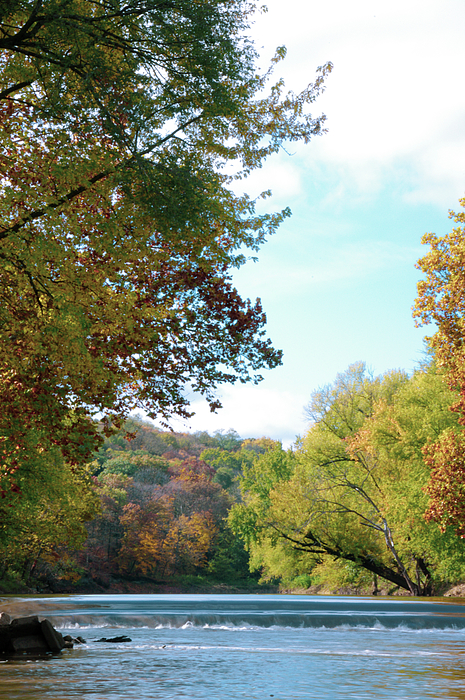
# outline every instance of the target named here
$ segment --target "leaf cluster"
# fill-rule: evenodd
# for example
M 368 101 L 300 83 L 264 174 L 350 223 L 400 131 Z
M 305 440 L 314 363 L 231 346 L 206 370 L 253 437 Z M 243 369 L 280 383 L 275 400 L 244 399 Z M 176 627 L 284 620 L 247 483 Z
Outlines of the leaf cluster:
M 86 460 L 100 441 L 90 417 L 102 414 L 108 432 L 138 407 L 167 420 L 174 414 L 189 417 L 186 387 L 205 396 L 213 411 L 220 406 L 214 391 L 219 384 L 261 380 L 260 369 L 279 365 L 281 354 L 264 335 L 265 316 L 260 301 L 243 300 L 231 283 L 231 270 L 245 262 L 244 250 L 255 251 L 290 212 L 257 215 L 254 200 L 233 193 L 232 180 L 244 177 L 288 141 L 305 140 L 323 131 L 324 117 L 313 118 L 308 109 L 321 91 L 330 65 L 322 68 L 315 82 L 298 95 L 286 94 L 281 80 L 268 88 L 271 72 L 259 76 L 255 66 L 256 53 L 246 33 L 255 4 L 238 0 L 168 1 L 140 0 L 20 0 L 2 5 L 0 20 L 0 117 L 2 121 L 0 175 L 0 436 L 8 437 L 18 416 L 26 416 L 26 430 L 44 434 L 50 443 L 75 452 L 66 459 Z M 14 475 L 16 458 L 8 453 L 8 470 Z M 272 67 L 285 55 L 278 50 Z
M 279 572 L 284 581 L 306 572 L 320 582 L 326 576 L 346 586 L 353 573 L 353 581 L 372 579 L 376 591 L 378 577 L 415 595 L 429 594 L 440 581 L 454 581 L 463 575 L 465 563 L 460 542 L 445 520 L 443 530 L 424 516 L 435 475 L 433 460 L 427 458 L 429 446 L 439 437 L 444 438 L 458 421 L 450 407 L 455 398 L 434 365 L 419 370 L 410 377 L 402 372 L 392 372 L 380 377 L 372 377 L 361 362 L 337 376 L 334 383 L 315 392 L 307 410 L 313 422 L 292 457 L 292 467 L 287 473 L 275 471 L 270 474 L 268 461 L 257 460 L 240 481 L 244 502 L 233 507 L 229 521 L 251 549 L 253 566 L 263 568 L 266 576 Z M 301 553 L 302 559 L 295 559 L 290 550 Z

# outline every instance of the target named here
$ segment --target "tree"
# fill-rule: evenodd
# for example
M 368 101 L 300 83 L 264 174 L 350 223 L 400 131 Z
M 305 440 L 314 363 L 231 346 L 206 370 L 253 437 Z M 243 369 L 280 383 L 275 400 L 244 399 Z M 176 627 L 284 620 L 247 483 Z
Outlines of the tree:
M 220 530 L 221 522 L 225 518 L 230 501 L 227 494 L 207 476 L 185 469 L 178 476 L 161 486 L 151 486 L 149 498 L 140 499 L 140 490 L 131 488 L 127 491 L 132 500 L 124 506 L 120 521 L 124 529 L 121 550 L 119 558 L 122 569 L 129 573 L 139 570 L 145 574 L 149 573 L 159 579 L 175 575 L 190 573 L 206 564 L 207 556 L 211 549 Z
M 373 415 L 350 441 L 349 448 L 351 454 L 372 465 L 382 496 L 382 512 L 395 534 L 396 549 L 417 589 L 422 594 L 429 593 L 443 581 L 455 582 L 463 578 L 465 561 L 462 544 L 451 527 L 445 527 L 441 530 L 437 525 L 424 517 L 428 504 L 429 485 L 432 480 L 432 464 L 427 455 L 432 446 L 446 434 L 457 427 L 457 415 L 449 410 L 455 399 L 455 394 L 449 390 L 442 375 L 433 362 L 413 374 L 396 392 L 390 401 L 383 400 L 379 402 Z
M 322 131 L 324 117 L 312 118 L 306 108 L 320 93 L 331 64 L 322 68 L 316 82 L 298 95 L 284 94 L 281 80 L 264 96 L 270 73 L 257 75 L 254 49 L 246 33 L 255 4 L 238 0 L 173 0 L 169 2 L 128 0 L 18 0 L 0 5 L 0 107 L 2 123 L 0 230 L 0 437 L 4 437 L 2 458 L 10 479 L 27 457 L 29 431 L 42 435 L 40 449 L 58 444 L 72 463 L 87 459 L 98 443 L 98 430 L 88 417 L 99 412 L 107 426 L 141 406 L 152 416 L 189 415 L 185 386 L 205 395 L 213 411 L 219 406 L 214 389 L 222 382 L 260 381 L 259 368 L 279 365 L 282 356 L 264 336 L 265 317 L 260 302 L 243 301 L 230 282 L 230 270 L 245 263 L 244 249 L 256 250 L 290 212 L 257 216 L 253 199 L 232 193 L 232 182 L 245 176 L 286 141 L 307 140 Z M 277 63 L 286 53 L 281 47 L 272 62 Z
M 237 477 L 243 475 L 244 467 L 252 465 L 254 461 L 256 452 L 265 452 L 264 442 L 268 443 L 268 448 L 270 448 L 278 444 L 278 443 L 270 439 L 263 438 L 259 440 L 244 440 L 240 449 L 235 450 L 219 447 L 208 448 L 201 453 L 201 459 L 214 468 L 215 472 L 214 481 L 220 484 L 223 488 L 227 489 L 237 497 L 239 497 L 237 486 Z
M 375 464 L 358 454 L 351 454 L 347 449 L 350 441 L 373 415 L 378 401 L 384 396 L 389 398 L 406 379 L 404 375 L 395 373 L 384 378 L 371 378 L 362 362 L 349 367 L 346 372 L 338 375 L 335 382 L 314 393 L 307 412 L 314 422 L 304 439 L 300 448 L 295 472 L 290 480 L 272 492 L 269 519 L 280 536 L 289 541 L 296 548 L 313 554 L 317 562 L 326 556 L 353 563 L 412 592 L 417 592 L 398 553 L 393 530 L 383 511 L 384 498 Z M 384 556 L 387 547 L 389 557 Z
M 430 477 L 429 466 L 423 455 L 423 448 L 454 423 L 454 416 L 448 409 L 454 398 L 433 368 L 418 371 L 410 378 L 403 372 L 392 372 L 377 378 L 371 377 L 360 362 L 338 376 L 334 383 L 314 393 L 308 412 L 313 423 L 297 449 L 293 470 L 270 483 L 267 472 L 261 473 L 259 461 L 254 465 L 255 473 L 249 483 L 242 479 L 245 503 L 232 509 L 231 518 L 238 532 L 252 544 L 252 562 L 280 575 L 309 573 L 314 567 L 324 575 L 328 574 L 328 559 L 338 563 L 345 578 L 347 566 L 351 567 L 351 575 L 364 570 L 371 573 L 376 587 L 377 576 L 416 595 L 428 595 L 439 581 L 459 579 L 465 570 L 465 561 L 460 542 L 451 530 L 441 533 L 438 526 L 423 519 L 428 499 L 423 490 Z M 303 555 L 298 560 L 291 548 Z
M 87 535 L 84 523 L 96 516 L 99 510 L 98 500 L 90 488 L 90 470 L 83 468 L 79 470 L 73 469 L 64 461 L 60 450 L 56 447 L 46 453 L 31 454 L 29 462 L 17 475 L 17 492 L 12 494 L 12 502 L 0 501 L 0 580 L 12 577 L 27 583 L 31 577 L 47 579 L 52 568 L 59 577 L 67 572 L 65 564 L 69 559 L 63 548 L 71 551 L 82 546 Z M 56 568 L 59 560 L 61 573 Z
M 279 541 L 279 533 L 270 522 L 269 515 L 271 504 L 271 494 L 274 488 L 278 489 L 290 479 L 295 467 L 294 453 L 282 450 L 282 445 L 278 443 L 269 450 L 261 454 L 251 450 L 241 450 L 248 455 L 248 461 L 243 462 L 243 472 L 239 482 L 242 498 L 240 502 L 233 505 L 228 516 L 228 524 L 232 531 L 243 540 L 250 555 L 250 567 L 252 571 L 261 570 L 263 579 L 275 578 L 289 568 L 289 547 Z
M 450 409 L 458 414 L 458 424 L 465 426 L 465 277 L 464 273 L 465 259 L 465 213 L 449 211 L 449 216 L 459 225 L 442 238 L 430 232 L 423 237 L 422 242 L 430 247 L 429 252 L 417 262 L 417 266 L 426 277 L 418 283 L 418 293 L 413 312 L 419 326 L 434 323 L 437 330 L 428 340 L 438 365 L 443 370 L 445 379 L 457 398 Z M 424 453 L 431 470 L 431 479 L 427 488 L 430 499 L 426 517 L 440 524 L 443 530 L 452 525 L 463 538 L 465 530 L 465 461 L 463 429 L 455 425 L 438 437 L 434 443 L 425 447 Z M 461 199 L 460 204 L 465 207 L 465 199 Z
M 173 457 L 159 457 L 141 449 L 131 450 L 131 440 L 125 440 L 125 445 L 119 445 L 111 435 L 104 444 L 115 444 L 117 448 L 101 450 L 99 458 L 90 464 L 98 476 L 94 477 L 95 491 L 101 502 L 101 512 L 87 527 L 89 535 L 84 552 L 78 556 L 79 565 L 103 586 L 110 581 L 110 576 L 143 574 L 161 580 L 206 569 L 207 563 L 214 559 L 223 538 L 224 522 L 232 500 L 219 484 L 212 482 L 215 471 L 194 454 L 202 449 L 195 441 L 195 436 L 184 436 L 191 440 L 191 454 L 182 450 L 173 451 Z M 152 446 L 150 430 L 146 424 L 131 420 L 132 428 L 144 427 L 142 445 Z M 158 437 L 174 436 L 151 428 Z M 222 562 L 216 561 L 217 567 L 225 566 L 227 558 L 223 555 Z M 182 442 L 184 435 L 178 434 L 177 439 Z

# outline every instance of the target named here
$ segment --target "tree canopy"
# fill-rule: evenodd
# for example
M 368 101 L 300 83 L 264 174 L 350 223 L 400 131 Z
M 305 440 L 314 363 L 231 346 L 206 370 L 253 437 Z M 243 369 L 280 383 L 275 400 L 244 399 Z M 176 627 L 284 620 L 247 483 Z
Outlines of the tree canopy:
M 123 428 L 107 437 L 87 468 L 77 470 L 65 462 L 58 446 L 43 454 L 15 474 L 22 493 L 16 495 L 15 507 L 3 508 L 0 520 L 0 590 L 7 592 L 26 586 L 49 592 L 106 590 L 109 585 L 137 587 L 142 576 L 153 584 L 200 585 L 227 585 L 255 586 L 258 575 L 251 576 L 248 567 L 248 556 L 240 539 L 234 536 L 226 523 L 227 511 L 238 496 L 236 482 L 224 485 L 217 478 L 226 460 L 216 459 L 222 455 L 240 455 L 231 473 L 234 480 L 240 471 L 242 461 L 252 459 L 256 453 L 250 446 L 264 450 L 263 440 L 243 440 L 233 431 L 211 435 L 207 433 L 178 433 L 158 429 L 149 422 L 131 418 Z M 215 466 L 208 465 L 199 455 L 213 451 Z M 128 431 L 137 436 L 129 440 L 125 437 Z
M 465 536 L 465 439 L 463 431 L 465 420 L 465 279 L 464 271 L 465 259 L 465 213 L 449 211 L 450 218 L 459 225 L 442 238 L 430 232 L 423 237 L 422 242 L 430 247 L 428 253 L 418 261 L 417 267 L 426 275 L 418 284 L 418 296 L 415 302 L 414 313 L 418 325 L 434 323 L 437 331 L 428 339 L 431 348 L 449 386 L 455 393 L 455 400 L 451 408 L 457 415 L 459 424 L 442 433 L 432 444 L 425 446 L 424 453 L 431 470 L 431 479 L 427 489 L 430 497 L 427 517 L 439 523 L 444 530 L 451 524 L 461 537 Z M 460 199 L 461 206 L 465 207 L 465 199 Z
M 204 395 L 214 411 L 220 405 L 214 391 L 221 382 L 260 381 L 259 369 L 279 365 L 281 354 L 264 335 L 265 316 L 260 303 L 242 299 L 231 282 L 231 269 L 241 266 L 290 212 L 257 215 L 254 200 L 236 193 L 232 186 L 288 141 L 305 140 L 323 131 L 324 116 L 313 118 L 307 109 L 320 93 L 331 64 L 321 68 L 316 81 L 297 95 L 285 92 L 281 79 L 268 87 L 272 72 L 260 76 L 255 65 L 257 54 L 246 32 L 256 5 L 240 0 L 143 0 L 14 0 L 0 5 L 0 109 L 2 122 L 0 168 L 0 449 L 2 453 L 2 495 L 15 487 L 14 474 L 33 449 L 40 451 L 57 444 L 72 464 L 86 460 L 98 442 L 98 431 L 88 417 L 100 413 L 107 425 L 141 406 L 152 416 L 189 415 L 185 386 Z M 280 47 L 272 61 L 272 67 L 286 54 Z
M 419 371 L 411 377 L 402 372 L 392 372 L 380 377 L 371 377 L 363 363 L 357 363 L 336 377 L 335 382 L 314 393 L 308 411 L 312 424 L 294 453 L 270 452 L 257 460 L 240 480 L 244 502 L 233 506 L 229 517 L 232 528 L 249 544 L 253 566 L 264 567 L 265 575 L 308 574 L 325 567 L 333 561 L 341 569 L 369 572 L 376 582 L 379 577 L 416 595 L 429 594 L 437 581 L 453 581 L 463 575 L 465 564 L 461 543 L 450 527 L 441 532 L 437 525 L 425 520 L 428 497 L 424 490 L 430 480 L 430 466 L 424 455 L 424 447 L 455 426 L 457 417 L 448 409 L 455 398 L 433 367 Z

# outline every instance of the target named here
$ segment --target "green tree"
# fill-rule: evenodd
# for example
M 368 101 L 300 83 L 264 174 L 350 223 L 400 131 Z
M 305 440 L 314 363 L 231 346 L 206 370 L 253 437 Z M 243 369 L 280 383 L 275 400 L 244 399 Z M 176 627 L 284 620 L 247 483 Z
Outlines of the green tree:
M 90 470 L 82 467 L 78 470 L 64 462 L 61 451 L 56 447 L 48 452 L 33 453 L 28 464 L 16 474 L 17 490 L 12 504 L 3 499 L 0 503 L 0 581 L 7 580 L 12 577 L 23 583 L 28 583 L 30 579 L 41 580 L 47 585 L 49 578 L 67 576 L 65 562 L 70 560 L 67 553 L 82 547 L 87 535 L 84 523 L 95 517 L 99 511 L 99 502 L 90 488 Z M 61 568 L 56 566 L 61 560 Z
M 447 388 L 442 372 L 438 372 L 434 363 L 414 373 L 412 377 L 398 389 L 390 402 L 383 400 L 379 402 L 372 417 L 351 441 L 349 448 L 352 455 L 372 465 L 383 497 L 382 512 L 395 533 L 396 547 L 419 591 L 428 593 L 443 581 L 454 582 L 463 579 L 465 562 L 462 543 L 451 527 L 441 529 L 430 519 L 424 519 L 428 503 L 428 491 L 431 478 L 431 465 L 425 454 L 442 436 L 457 427 L 457 415 L 449 410 L 457 396 Z
M 392 581 L 397 585 L 408 585 L 397 569 L 386 566 L 383 555 L 386 543 L 376 535 L 386 530 L 386 541 L 397 556 L 389 526 L 382 519 L 377 506 L 376 482 L 368 465 L 363 465 L 347 451 L 347 442 L 373 413 L 382 390 L 382 379 L 370 376 L 362 362 L 349 367 L 346 372 L 338 375 L 335 382 L 315 392 L 306 411 L 313 424 L 300 444 L 296 457 L 296 465 L 291 477 L 270 492 L 265 522 L 275 541 L 286 540 L 288 546 L 313 556 L 306 559 L 308 567 L 320 563 L 327 557 L 352 562 Z M 395 375 L 384 380 L 385 394 L 392 394 L 395 386 L 406 379 L 402 376 Z
M 291 546 L 284 542 L 279 541 L 279 532 L 271 525 L 268 517 L 271 504 L 271 493 L 275 487 L 279 488 L 289 480 L 294 469 L 295 463 L 294 454 L 290 451 L 283 451 L 281 444 L 275 444 L 273 448 L 262 454 L 247 449 L 241 450 L 248 456 L 248 462 L 244 462 L 242 475 L 239 479 L 241 501 L 233 505 L 228 516 L 228 524 L 232 531 L 243 540 L 250 555 L 250 571 L 261 571 L 263 580 L 267 580 L 286 575 L 290 571 L 291 564 L 296 558 Z
M 283 577 L 308 572 L 316 566 L 321 575 L 334 575 L 334 566 L 328 568 L 328 559 L 337 563 L 343 581 L 349 580 L 347 566 L 352 567 L 349 578 L 355 580 L 362 569 L 372 573 L 376 587 L 376 577 L 380 577 L 416 595 L 428 594 L 440 581 L 453 581 L 463 577 L 465 562 L 460 541 L 451 530 L 441 533 L 438 526 L 423 519 L 428 498 L 424 491 L 430 476 L 429 466 L 424 458 L 423 448 L 454 423 L 454 415 L 448 410 L 454 398 L 433 368 L 415 373 L 411 379 L 400 371 L 373 379 L 361 362 L 337 377 L 334 383 L 315 393 L 307 412 L 314 422 L 298 447 L 293 470 L 289 475 L 270 484 L 268 472 L 261 474 L 259 461 L 251 482 L 243 481 L 244 503 L 234 508 L 231 515 L 237 531 L 252 544 L 254 562 Z M 300 560 L 291 554 L 291 549 L 309 555 Z
M 99 441 L 98 429 L 88 416 L 100 412 L 107 427 L 140 405 L 152 416 L 189 415 L 185 386 L 204 395 L 213 410 L 219 406 L 214 389 L 223 382 L 260 381 L 259 369 L 279 365 L 282 356 L 263 335 L 265 319 L 260 302 L 243 301 L 231 283 L 230 271 L 246 262 L 244 250 L 256 251 L 289 212 L 257 216 L 254 200 L 233 193 L 232 182 L 245 176 L 288 141 L 307 140 L 322 131 L 323 117 L 313 118 L 306 109 L 320 93 L 329 65 L 323 68 L 315 83 L 298 95 L 285 94 L 280 80 L 265 94 L 271 74 L 257 75 L 255 49 L 246 34 L 255 4 L 238 0 L 175 0 L 169 3 L 108 0 L 16 0 L 0 5 L 1 198 L 0 203 L 0 429 L 3 468 L 10 482 L 29 454 L 29 432 L 41 433 L 41 450 L 58 444 L 70 462 L 87 460 Z M 273 64 L 285 55 L 279 48 Z

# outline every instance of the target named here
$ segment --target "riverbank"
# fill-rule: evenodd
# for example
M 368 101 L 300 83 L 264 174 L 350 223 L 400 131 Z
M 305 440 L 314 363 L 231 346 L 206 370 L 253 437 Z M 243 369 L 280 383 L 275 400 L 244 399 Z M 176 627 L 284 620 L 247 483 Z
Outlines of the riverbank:
M 111 579 L 103 584 L 91 579 L 87 579 L 76 583 L 62 582 L 55 590 L 34 588 L 19 585 L 13 590 L 9 587 L 4 589 L 0 581 L 0 596 L 49 595 L 142 594 L 264 594 L 340 596 L 354 596 L 405 597 L 409 596 L 408 592 L 400 588 L 389 586 L 381 586 L 375 594 L 371 588 L 347 587 L 329 587 L 323 584 L 311 586 L 307 588 L 285 588 L 270 584 L 259 584 L 253 581 L 235 584 L 219 582 L 210 582 L 199 577 L 195 581 L 193 576 L 189 581 L 169 582 L 165 583 L 148 580 L 135 580 Z M 433 597 L 444 597 L 465 598 L 465 582 L 453 585 L 445 584 L 436 590 Z
M 319 585 L 313 585 L 307 588 L 289 589 L 281 589 L 278 593 L 290 595 L 311 595 L 332 596 L 336 595 L 343 596 L 366 596 L 389 597 L 393 596 L 398 597 L 409 597 L 410 594 L 404 589 L 398 587 L 386 586 L 381 586 L 375 594 L 372 588 L 358 588 L 345 586 L 337 588 L 331 588 L 321 584 Z M 436 590 L 430 598 L 443 597 L 448 597 L 465 598 L 465 583 L 460 583 L 453 586 L 446 584 Z
M 91 579 L 85 579 L 76 583 L 68 582 L 62 582 L 50 588 L 32 587 L 19 584 L 13 588 L 10 584 L 4 588 L 0 581 L 0 596 L 5 595 L 11 596 L 20 595 L 78 595 L 101 594 L 190 594 L 194 593 L 205 594 L 230 594 L 279 593 L 279 586 L 269 584 L 259 584 L 253 580 L 235 583 L 211 582 L 199 577 L 190 577 L 190 579 L 170 582 L 158 582 L 147 579 L 133 580 L 111 578 L 105 582 L 101 582 Z

